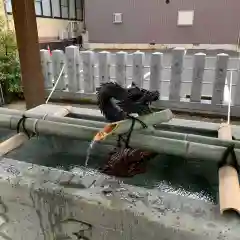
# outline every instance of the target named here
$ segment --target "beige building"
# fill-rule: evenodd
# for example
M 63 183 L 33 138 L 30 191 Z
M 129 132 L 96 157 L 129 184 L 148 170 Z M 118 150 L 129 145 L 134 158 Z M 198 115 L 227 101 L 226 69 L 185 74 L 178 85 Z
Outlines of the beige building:
M 35 0 L 35 8 L 37 21 L 39 40 L 41 42 L 50 42 L 58 40 L 69 39 L 76 37 L 80 35 L 84 27 L 84 0 Z M 14 26 L 12 14 L 12 9 L 11 0 L 1 0 L 3 4 L 1 10 L 8 20 L 10 28 L 13 28 Z

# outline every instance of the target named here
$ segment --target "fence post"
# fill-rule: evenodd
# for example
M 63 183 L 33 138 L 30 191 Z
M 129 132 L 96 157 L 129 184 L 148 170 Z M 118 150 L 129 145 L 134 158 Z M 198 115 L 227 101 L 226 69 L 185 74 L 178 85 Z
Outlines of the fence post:
M 99 59 L 99 84 L 105 83 L 110 81 L 110 53 L 106 51 L 101 51 L 103 52 L 99 52 Z
M 143 86 L 143 81 L 144 65 L 144 60 L 145 54 L 142 52 L 138 51 L 138 52 L 133 53 L 133 75 L 132 73 L 133 82 L 135 82 L 138 87 L 142 88 Z
M 42 49 L 40 50 L 41 60 L 42 70 L 44 78 L 44 81 L 45 89 L 51 89 L 53 86 L 53 73 L 52 60 L 48 50 L 44 49 Z
M 80 58 L 79 47 L 77 46 L 69 46 L 67 47 L 66 48 L 66 59 L 68 78 L 68 90 L 71 92 L 76 92 L 80 90 Z
M 127 84 L 126 72 L 127 64 L 127 53 L 122 51 L 116 53 L 116 81 L 119 85 L 124 86 Z
M 82 52 L 81 52 L 83 67 L 84 88 L 84 92 L 87 93 L 91 93 L 95 92 L 95 87 L 94 70 L 94 57 L 95 55 L 93 51 L 84 51 Z
M 183 48 L 175 48 L 173 51 L 172 56 L 171 73 L 171 77 L 169 91 L 169 100 L 176 101 L 180 101 L 180 94 L 181 82 L 183 66 L 183 59 L 185 51 L 185 49 Z
M 151 54 L 151 58 L 150 73 L 150 77 L 149 90 L 156 90 L 160 91 L 161 72 L 162 70 L 162 62 L 163 54 L 159 52 L 154 52 L 156 53 Z
M 218 104 L 222 104 L 223 100 L 224 89 L 225 85 L 225 80 L 227 75 L 227 71 L 229 55 L 224 53 L 222 53 L 217 55 L 217 58 L 215 72 L 215 77 L 213 87 L 212 102 L 210 102 L 214 105 Z
M 194 56 L 194 65 L 193 70 L 192 83 L 190 99 L 191 102 L 201 102 L 201 97 L 202 87 L 203 77 L 205 65 L 206 54 L 202 53 L 196 53 Z
M 66 61 L 65 60 L 65 55 L 63 51 L 61 50 L 53 50 L 52 52 L 53 68 L 54 80 L 55 84 L 57 80 L 58 79 L 63 67 L 64 69 L 61 76 L 59 81 L 56 87 L 56 90 L 61 90 L 66 89 L 66 80 L 65 82 L 66 74 L 66 66 L 64 67 L 64 66 Z

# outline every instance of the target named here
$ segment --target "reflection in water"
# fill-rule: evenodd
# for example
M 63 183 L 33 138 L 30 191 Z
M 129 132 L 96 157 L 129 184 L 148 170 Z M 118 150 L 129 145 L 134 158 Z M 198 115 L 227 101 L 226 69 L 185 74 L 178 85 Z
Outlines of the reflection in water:
M 207 201 L 216 202 L 216 198 L 218 187 L 218 174 L 216 162 L 212 162 L 193 160 L 192 161 L 177 157 L 163 155 L 159 155 L 149 162 L 148 168 L 146 173 L 138 175 L 132 178 L 121 179 L 126 183 L 133 185 L 142 186 L 146 188 L 155 188 L 163 191 L 205 200 Z M 66 170 L 70 170 L 75 167 L 81 167 L 85 166 L 86 156 L 86 150 L 89 146 L 89 142 L 82 142 L 82 141 L 56 137 L 40 137 L 27 142 L 23 147 L 8 154 L 9 157 L 22 161 L 39 164 L 50 167 L 60 168 Z M 103 165 L 107 155 L 112 148 L 112 147 L 100 144 L 96 144 L 89 154 L 88 164 L 89 170 L 91 172 Z

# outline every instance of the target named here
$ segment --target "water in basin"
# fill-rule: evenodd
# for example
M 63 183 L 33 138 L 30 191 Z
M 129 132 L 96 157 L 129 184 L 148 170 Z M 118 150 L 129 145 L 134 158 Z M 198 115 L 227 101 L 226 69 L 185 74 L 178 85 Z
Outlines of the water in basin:
M 212 202 L 216 202 L 218 187 L 218 174 L 216 162 L 207 161 L 189 160 L 173 156 L 160 155 L 150 161 L 148 168 L 146 173 L 138 175 L 132 178 L 121 179 L 126 183 L 132 185 L 141 186 L 147 188 L 153 188 L 199 199 Z M 7 157 L 18 160 L 51 167 L 60 168 L 66 170 L 70 170 L 75 167 L 81 167 L 85 165 L 86 155 L 90 142 L 86 142 L 82 141 L 65 138 L 50 136 L 43 136 L 39 137 L 35 137 L 20 148 L 13 151 L 6 156 Z M 96 145 L 94 148 L 89 157 L 88 164 L 89 169 L 97 169 L 104 164 L 104 162 L 108 153 L 112 148 L 112 146 L 102 145 Z
M 16 131 L 3 128 L 0 128 L 0 141 L 2 142 L 6 140 L 16 134 Z

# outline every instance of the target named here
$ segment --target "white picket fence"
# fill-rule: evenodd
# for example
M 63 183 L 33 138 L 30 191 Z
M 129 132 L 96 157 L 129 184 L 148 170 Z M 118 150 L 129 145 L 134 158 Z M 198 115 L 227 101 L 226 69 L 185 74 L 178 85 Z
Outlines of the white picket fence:
M 173 110 L 222 115 L 227 115 L 227 105 L 225 97 L 229 95 L 228 89 L 229 89 L 230 76 L 235 78 L 232 85 L 234 91 L 231 97 L 231 116 L 240 117 L 240 81 L 239 66 L 231 69 L 227 67 L 230 59 L 228 54 L 221 53 L 216 56 L 216 63 L 214 67 L 210 68 L 205 65 L 208 59 L 205 53 L 198 53 L 194 55 L 192 59 L 187 59 L 192 67 L 184 67 L 184 61 L 188 58 L 185 54 L 185 50 L 181 48 L 177 48 L 172 51 L 172 57 L 170 66 L 163 66 L 163 60 L 164 54 L 159 52 L 149 53 L 144 53 L 139 51 L 132 53 L 122 52 L 112 53 L 105 51 L 97 53 L 92 51 L 84 51 L 80 52 L 78 46 L 70 46 L 65 49 L 65 53 L 60 50 L 54 50 L 51 57 L 48 50 L 41 50 L 41 60 L 43 72 L 45 80 L 46 95 L 48 96 L 54 88 L 51 98 L 55 99 L 70 100 L 96 100 L 96 87 L 105 82 L 114 81 L 126 87 L 133 80 L 138 86 L 153 90 L 159 90 L 161 98 L 154 106 L 161 108 L 169 108 Z M 212 79 L 207 79 L 207 81 L 203 81 L 204 75 L 208 71 L 214 72 Z M 164 71 L 170 71 L 170 80 L 163 79 Z M 145 61 L 150 54 L 149 64 L 145 67 Z M 185 87 L 189 89 L 188 94 L 183 95 Z M 191 74 L 182 74 L 188 70 Z M 53 86 L 58 79 L 57 86 Z M 235 59 L 238 66 L 239 61 Z M 128 62 L 131 56 L 132 61 Z

